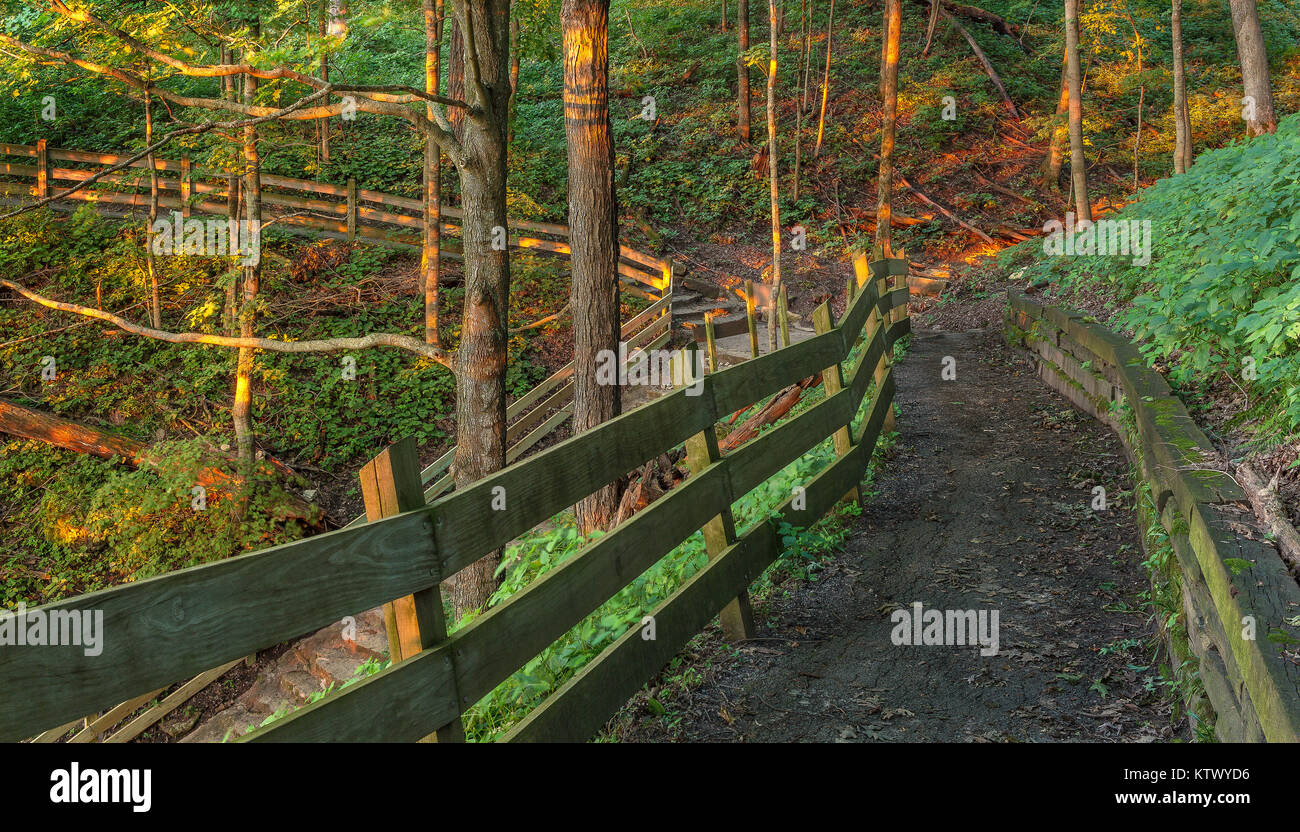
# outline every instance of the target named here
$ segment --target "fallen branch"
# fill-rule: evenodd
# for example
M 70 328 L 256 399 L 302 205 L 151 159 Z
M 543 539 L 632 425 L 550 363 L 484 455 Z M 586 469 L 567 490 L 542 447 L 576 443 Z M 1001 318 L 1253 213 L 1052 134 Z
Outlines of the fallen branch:
M 908 181 L 901 173 L 896 170 L 894 176 L 898 183 L 908 190 L 919 199 L 932 207 L 962 227 L 989 243 L 996 245 L 996 241 L 986 233 L 962 220 L 949 210 L 928 197 L 912 185 Z
M 321 353 L 365 349 L 384 346 L 400 349 L 428 358 L 445 367 L 452 369 L 451 359 L 438 347 L 426 344 L 422 340 L 409 336 L 390 333 L 377 333 L 351 338 L 344 337 L 303 341 L 283 341 L 258 337 L 238 337 L 189 332 L 174 333 L 138 325 L 111 313 L 79 305 L 57 301 L 44 297 L 8 279 L 0 279 L 0 284 L 43 306 L 104 321 L 132 334 L 172 343 L 195 343 L 237 348 L 252 348 L 285 353 Z
M 1002 97 L 1004 104 L 1012 118 L 1019 118 L 1020 114 L 1017 108 L 1010 98 L 998 74 L 987 57 L 969 31 L 964 27 L 950 14 L 944 9 L 943 14 L 958 31 L 962 34 L 981 63 L 986 73 Z
M 0 399 L 0 432 L 42 442 L 65 449 L 106 459 L 119 458 L 132 467 L 159 470 L 161 461 L 145 443 Z M 240 476 L 229 474 L 214 465 L 203 465 L 196 474 L 196 484 L 207 487 L 223 487 L 231 491 L 238 491 L 244 482 Z M 310 520 L 311 514 L 307 503 L 289 494 L 284 505 L 276 505 L 274 512 L 278 519 Z M 272 460 L 267 461 L 280 472 L 292 474 L 290 470 Z
M 789 386 L 777 394 L 762 408 L 747 419 L 720 443 L 720 451 L 731 451 L 758 435 L 761 428 L 776 421 L 789 412 L 801 399 L 804 391 L 814 386 L 821 381 L 821 374 L 817 373 L 804 379 L 797 384 Z
M 1300 575 L 1300 534 L 1290 522 L 1275 488 L 1277 481 L 1277 475 L 1267 485 L 1249 462 L 1243 462 L 1236 469 L 1237 476 L 1257 516 L 1266 522 L 1274 536 L 1281 556 L 1292 570 Z

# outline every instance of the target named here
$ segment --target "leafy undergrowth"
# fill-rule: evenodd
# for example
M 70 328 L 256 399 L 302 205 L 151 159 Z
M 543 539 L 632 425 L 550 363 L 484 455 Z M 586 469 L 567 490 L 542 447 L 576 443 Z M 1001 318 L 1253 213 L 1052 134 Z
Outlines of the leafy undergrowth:
M 39 306 L 8 292 L 0 307 L 0 397 L 149 444 L 167 442 L 159 456 L 175 458 L 161 471 L 131 471 L 114 461 L 93 458 L 6 435 L 0 441 L 0 574 L 4 603 L 36 604 L 295 539 L 304 532 L 300 524 L 274 522 L 262 508 L 282 501 L 286 487 L 316 491 L 315 499 L 342 520 L 356 498 L 355 469 L 384 447 L 408 435 L 433 448 L 449 442 L 455 389 L 453 374 L 431 362 L 394 350 L 375 349 L 355 354 L 355 381 L 345 377 L 341 355 L 257 354 L 253 380 L 253 428 L 260 451 L 304 473 L 311 482 L 262 483 L 234 515 L 217 505 L 199 513 L 190 507 L 197 449 L 229 452 L 235 351 L 213 346 L 164 343 L 123 333 L 103 324 Z M 415 297 L 415 266 L 409 254 L 268 234 L 258 311 L 264 336 L 292 340 L 358 335 L 374 331 L 422 334 L 422 300 Z M 100 218 L 86 208 L 69 218 L 40 210 L 0 223 L 0 274 L 48 297 L 100 307 L 137 322 L 147 322 L 148 287 L 140 226 Z M 238 272 L 231 258 L 165 257 L 159 259 L 164 329 L 222 333 L 225 291 Z M 514 268 L 524 286 L 512 299 L 512 325 L 519 326 L 562 306 L 569 287 L 552 260 L 518 257 Z M 510 340 L 507 389 L 516 396 L 546 374 L 535 345 L 555 339 L 541 331 L 518 334 Z M 443 296 L 446 340 L 453 349 L 459 334 L 460 288 L 448 287 Z M 548 363 L 565 358 L 549 346 Z M 42 378 L 51 357 L 55 378 Z

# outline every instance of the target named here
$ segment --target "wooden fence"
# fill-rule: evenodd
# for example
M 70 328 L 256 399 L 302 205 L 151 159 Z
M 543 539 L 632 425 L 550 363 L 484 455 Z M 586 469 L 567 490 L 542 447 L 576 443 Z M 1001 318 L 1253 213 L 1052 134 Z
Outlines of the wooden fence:
M 653 611 L 657 638 L 645 641 L 636 627 L 610 646 L 509 732 L 509 741 L 587 739 L 720 610 L 726 625 L 745 627 L 745 589 L 782 550 L 774 522 L 762 522 L 736 534 L 730 505 L 828 437 L 835 437 L 837 458 L 777 510 L 781 520 L 808 527 L 860 483 L 893 398 L 890 346 L 910 325 L 891 311 L 906 304 L 907 288 L 890 288 L 906 262 L 858 260 L 859 291 L 837 326 L 808 340 L 704 377 L 698 386 L 684 387 L 427 505 L 410 442 L 389 451 L 368 468 L 375 480 L 366 489 L 370 523 L 28 610 L 55 621 L 71 613 L 102 613 L 102 653 L 89 657 L 81 647 L 11 646 L 0 651 L 0 741 L 11 741 L 159 688 L 385 603 L 406 611 L 401 656 L 389 668 L 248 735 L 251 740 L 328 741 L 458 739 L 461 714 L 699 528 L 704 530 L 711 562 Z M 649 459 L 685 443 L 692 473 L 689 479 L 555 569 L 447 637 L 439 583 Z M 826 381 L 827 398 L 724 456 L 719 454 L 715 430 L 718 419 L 819 371 Z M 839 367 L 862 337 L 867 341 L 846 375 Z M 866 415 L 853 422 L 874 375 L 875 392 Z M 509 510 L 491 509 L 503 493 Z

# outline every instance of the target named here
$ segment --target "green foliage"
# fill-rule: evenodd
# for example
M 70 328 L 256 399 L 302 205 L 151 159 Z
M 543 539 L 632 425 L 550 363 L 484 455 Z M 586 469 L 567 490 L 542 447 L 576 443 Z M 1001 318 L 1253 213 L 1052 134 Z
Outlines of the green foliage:
M 1113 295 L 1125 308 L 1114 321 L 1139 338 L 1148 357 L 1168 361 L 1171 380 L 1184 387 L 1199 388 L 1224 373 L 1248 391 L 1255 415 L 1271 416 L 1271 425 L 1289 430 L 1300 428 L 1300 115 L 1283 119 L 1277 133 L 1202 154 L 1188 173 L 1157 182 L 1114 218 L 1149 222 L 1153 242 L 1150 266 L 1135 265 L 1129 257 L 1103 256 L 1043 257 L 1041 241 L 1029 241 L 1009 251 L 1008 261 L 1031 259 L 1024 272 L 1029 279 L 1049 278 L 1068 291 L 1074 288 Z M 1253 366 L 1254 378 L 1242 371 Z

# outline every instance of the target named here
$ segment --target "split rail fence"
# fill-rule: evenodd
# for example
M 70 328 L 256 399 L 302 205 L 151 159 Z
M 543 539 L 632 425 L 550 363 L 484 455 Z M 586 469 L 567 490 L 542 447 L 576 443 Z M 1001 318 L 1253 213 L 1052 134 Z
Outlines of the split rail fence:
M 893 403 L 892 343 L 908 331 L 905 260 L 859 261 L 853 297 L 840 321 L 814 337 L 702 378 L 427 505 L 412 442 L 399 442 L 361 472 L 369 523 L 48 605 L 27 612 L 47 616 L 102 611 L 103 652 L 89 657 L 78 647 L 17 646 L 0 650 L 0 741 L 12 741 L 114 705 L 383 604 L 397 624 L 392 666 L 242 738 L 257 741 L 460 740 L 462 713 L 697 530 L 704 534 L 710 562 L 652 611 L 657 637 L 646 641 L 635 626 L 540 704 L 503 739 L 511 741 L 588 739 L 716 614 L 730 637 L 750 636 L 747 588 L 782 551 L 776 521 L 809 527 L 847 495 L 856 493 Z M 448 636 L 439 584 L 452 575 L 652 458 L 685 444 L 691 474 L 686 481 L 519 592 Z M 723 456 L 719 451 L 715 426 L 728 414 L 821 372 L 827 397 Z M 733 502 L 830 437 L 837 456 L 767 519 L 737 533 L 731 512 Z M 503 488 L 509 510 L 491 509 Z M 873 398 L 860 418 L 861 403 L 872 388 Z M 831 323 L 825 304 L 817 317 Z

